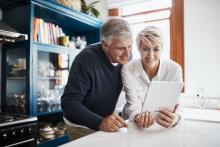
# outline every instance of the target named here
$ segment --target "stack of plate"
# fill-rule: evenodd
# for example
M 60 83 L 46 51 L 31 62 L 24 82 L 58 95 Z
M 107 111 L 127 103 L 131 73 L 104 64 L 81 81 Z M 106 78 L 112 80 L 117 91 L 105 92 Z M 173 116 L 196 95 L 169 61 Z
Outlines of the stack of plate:
M 42 138 L 42 139 L 49 140 L 54 139 L 55 138 L 55 134 L 53 133 L 55 133 L 54 129 L 49 126 L 45 126 L 45 127 L 39 129 L 39 133 Z

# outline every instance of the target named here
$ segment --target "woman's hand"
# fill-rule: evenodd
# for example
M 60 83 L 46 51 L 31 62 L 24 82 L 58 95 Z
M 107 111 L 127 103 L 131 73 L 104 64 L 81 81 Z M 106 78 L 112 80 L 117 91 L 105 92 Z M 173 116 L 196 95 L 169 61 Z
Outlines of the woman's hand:
M 134 119 L 138 127 L 145 128 L 149 128 L 152 124 L 153 126 L 154 120 L 154 119 L 151 112 L 143 112 L 138 114 L 137 114 Z
M 180 116 L 179 115 L 174 112 L 176 111 L 172 111 L 166 108 L 162 107 L 158 112 L 158 114 L 156 116 L 156 122 L 162 126 L 168 128 L 175 126 L 178 123 L 179 119 Z

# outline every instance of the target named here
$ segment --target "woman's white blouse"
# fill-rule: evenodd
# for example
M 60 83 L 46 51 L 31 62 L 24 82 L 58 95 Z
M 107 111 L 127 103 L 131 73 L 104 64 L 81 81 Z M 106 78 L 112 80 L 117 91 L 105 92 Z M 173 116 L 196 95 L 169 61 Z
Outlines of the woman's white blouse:
M 150 80 L 147 74 L 144 70 L 141 61 L 141 59 L 137 59 L 131 61 L 127 64 L 123 66 L 121 74 L 122 76 L 122 80 L 125 92 L 126 102 L 124 106 L 122 114 L 124 118 L 128 118 L 133 121 L 134 121 L 134 119 L 135 115 L 141 112 L 142 105 L 144 101 L 144 98 L 148 90 L 149 84 L 150 84 Z M 159 68 L 157 74 L 152 80 L 153 81 L 182 81 L 182 70 L 180 65 L 173 61 L 169 59 L 167 60 L 160 60 L 160 63 Z

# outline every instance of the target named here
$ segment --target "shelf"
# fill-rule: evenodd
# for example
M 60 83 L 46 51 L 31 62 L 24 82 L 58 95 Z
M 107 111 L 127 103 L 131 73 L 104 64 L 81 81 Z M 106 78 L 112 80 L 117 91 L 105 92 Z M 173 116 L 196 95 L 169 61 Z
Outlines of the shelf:
M 55 139 L 47 141 L 42 142 L 36 146 L 39 147 L 49 147 L 52 146 L 50 147 L 54 146 L 58 146 L 63 144 L 69 142 L 69 139 L 67 134 L 65 134 L 65 135 L 57 137 Z
M 34 44 L 38 46 L 38 50 L 40 51 L 53 52 L 58 53 L 62 51 L 63 52 L 70 53 L 68 52 L 82 51 L 79 49 L 74 49 L 67 47 L 59 45 L 56 45 L 41 43 L 33 41 Z
M 26 77 L 7 77 L 7 80 L 26 80 Z
M 51 100 L 52 99 L 53 100 L 55 98 L 51 97 L 39 97 L 36 99 L 41 100 Z M 59 89 L 63 88 L 65 87 L 59 87 Z
M 43 112 L 37 113 L 37 116 L 40 116 L 49 114 L 62 113 L 64 111 L 60 110 L 56 110 L 56 111 L 47 112 Z
M 37 80 L 59 80 L 63 78 L 60 77 L 38 77 Z
M 39 0 L 32 0 L 31 2 L 36 5 L 37 5 L 36 10 L 37 14 L 41 16 L 45 16 L 45 14 L 50 18 L 56 18 L 57 15 L 61 21 L 62 20 L 61 24 L 66 26 L 64 27 L 72 29 L 75 27 L 72 27 L 78 25 L 77 30 L 80 31 L 87 31 L 96 30 L 100 28 L 102 24 L 101 20 L 98 19 L 92 16 L 90 16 L 81 12 L 65 6 L 52 0 L 45 1 Z M 41 8 L 46 8 L 44 9 Z M 41 11 L 38 11 L 39 10 Z M 48 11 L 49 10 L 51 11 Z M 66 23 L 67 22 L 69 23 Z

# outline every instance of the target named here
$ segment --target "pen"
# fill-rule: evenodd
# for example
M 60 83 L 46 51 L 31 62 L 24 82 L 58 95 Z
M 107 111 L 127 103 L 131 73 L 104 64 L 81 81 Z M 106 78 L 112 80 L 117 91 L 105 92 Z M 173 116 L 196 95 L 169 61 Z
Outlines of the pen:
M 175 113 L 176 112 L 179 105 L 180 104 L 176 104 L 174 108 L 173 113 Z
M 154 113 L 158 114 L 160 111 L 161 110 L 155 110 Z

